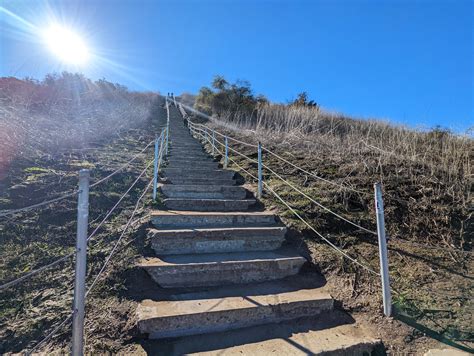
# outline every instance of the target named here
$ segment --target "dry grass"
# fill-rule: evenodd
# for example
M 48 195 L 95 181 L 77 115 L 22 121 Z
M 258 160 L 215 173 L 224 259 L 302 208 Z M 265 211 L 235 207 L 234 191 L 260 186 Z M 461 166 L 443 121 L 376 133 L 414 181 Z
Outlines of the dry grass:
M 24 207 L 76 189 L 78 172 L 82 167 L 91 169 L 92 182 L 104 177 L 121 166 L 153 139 L 162 122 L 164 112 L 156 95 L 131 93 L 120 87 L 112 89 L 109 84 L 92 83 L 82 78 L 79 82 L 87 84 L 86 89 L 58 92 L 55 86 L 9 79 L 0 79 L 2 88 L 0 100 L 0 140 L 7 143 L 0 146 L 0 210 Z M 31 348 L 71 311 L 74 263 L 72 259 L 0 293 L 0 353 L 17 352 Z M 74 250 L 76 221 L 76 198 L 72 197 L 44 207 L 0 219 L 0 285 L 49 263 Z M 126 323 L 132 312 L 129 301 L 124 296 L 126 275 L 143 243 L 133 243 L 140 235 L 139 222 L 132 225 L 119 246 L 116 255 L 88 299 L 86 317 L 88 330 L 108 330 L 106 335 L 98 333 L 88 333 L 87 351 L 116 352 L 130 335 L 124 335 L 132 327 Z M 98 232 L 89 244 L 87 285 L 94 279 L 121 232 L 139 195 L 151 177 L 147 172 Z M 90 228 L 94 228 L 150 161 L 153 149 L 152 146 L 125 169 L 90 191 Z M 62 347 L 69 352 L 70 328 L 64 327 L 44 348 L 56 351 Z M 144 215 L 148 208 L 140 208 L 136 218 Z M 114 319 L 109 316 L 112 308 Z
M 458 136 L 442 130 L 422 132 L 374 120 L 365 121 L 327 113 L 311 108 L 264 105 L 257 108 L 253 120 L 233 112 L 212 120 L 212 125 L 231 136 L 250 143 L 262 142 L 263 146 L 310 172 L 336 183 L 340 186 L 325 183 L 296 169 L 264 152 L 263 162 L 319 202 L 345 217 L 371 230 L 376 229 L 373 199 L 373 182 L 383 182 L 387 234 L 390 238 L 389 245 L 390 271 L 395 304 L 399 312 L 408 314 L 415 320 L 437 333 L 437 337 L 449 339 L 472 346 L 474 341 L 472 326 L 472 270 L 474 266 L 473 253 L 462 253 L 457 250 L 471 251 L 474 231 L 472 217 L 472 160 L 474 152 L 474 141 L 469 136 Z M 303 249 L 330 280 L 334 294 L 351 311 L 366 311 L 371 318 L 379 312 L 381 303 L 379 280 L 341 257 L 324 243 L 269 193 L 263 197 L 267 207 L 278 209 L 286 224 L 300 232 L 304 238 Z M 304 218 L 325 236 L 360 262 L 378 271 L 378 255 L 376 237 L 358 230 L 316 206 L 264 169 L 264 180 Z M 239 156 L 233 155 L 234 160 L 255 175 L 256 166 Z M 256 149 L 233 143 L 232 147 L 255 159 Z M 393 345 L 391 338 L 400 338 L 388 329 L 386 344 Z M 399 352 L 407 352 L 409 347 L 401 336 Z M 421 333 L 405 336 L 410 340 L 422 337 Z
M 262 137 L 267 137 L 268 133 L 274 140 L 280 140 L 282 136 L 296 138 L 308 146 L 320 146 L 336 155 L 341 154 L 355 155 L 359 160 L 364 158 L 368 151 L 379 155 L 383 163 L 392 160 L 403 166 L 403 161 L 410 161 L 428 168 L 427 172 L 433 175 L 441 173 L 444 182 L 456 184 L 460 183 L 466 188 L 466 181 L 472 177 L 472 166 L 471 161 L 474 150 L 474 141 L 468 135 L 462 136 L 452 134 L 446 130 L 436 129 L 426 132 L 419 131 L 377 120 L 361 120 L 350 118 L 340 114 L 336 114 L 323 111 L 318 108 L 263 104 L 258 106 L 252 119 L 238 113 L 226 113 L 219 118 L 232 124 L 241 130 L 250 130 Z
M 106 82 L 92 82 L 82 77 L 65 73 L 48 84 L 28 81 L 22 81 L 15 78 L 0 78 L 0 143 L 0 178 L 5 174 L 10 163 L 17 158 L 26 158 L 38 155 L 49 155 L 63 151 L 93 147 L 101 140 L 118 136 L 129 129 L 142 126 L 148 118 L 151 106 L 157 94 L 128 92 L 125 88 Z

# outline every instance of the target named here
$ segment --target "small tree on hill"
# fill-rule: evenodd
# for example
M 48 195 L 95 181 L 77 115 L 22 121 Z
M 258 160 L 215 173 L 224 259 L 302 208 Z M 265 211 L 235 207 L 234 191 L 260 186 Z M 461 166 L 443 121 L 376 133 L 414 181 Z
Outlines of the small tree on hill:
M 319 108 L 319 105 L 313 100 L 308 100 L 308 96 L 307 92 L 302 92 L 298 94 L 296 99 L 292 102 L 291 101 L 290 106 L 310 107 Z

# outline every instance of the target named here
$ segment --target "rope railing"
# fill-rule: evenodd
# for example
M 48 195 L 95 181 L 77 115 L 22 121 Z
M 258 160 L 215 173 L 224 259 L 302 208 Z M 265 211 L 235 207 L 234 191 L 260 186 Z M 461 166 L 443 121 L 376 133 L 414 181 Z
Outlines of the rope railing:
M 62 257 L 61 257 L 54 261 L 46 265 L 34 270 L 27 273 L 19 277 L 0 286 L 0 291 L 10 288 L 24 281 L 33 276 L 49 269 L 67 260 L 73 256 L 75 256 L 74 255 L 76 251 L 74 251 Z
M 14 215 L 19 213 L 24 212 L 31 210 L 63 200 L 70 197 L 74 196 L 80 192 L 78 190 L 74 190 L 73 192 L 62 195 L 58 197 L 35 204 L 25 207 L 16 209 L 0 211 L 0 218 L 2 217 Z M 128 161 L 117 169 L 105 177 L 90 185 L 90 187 L 95 187 L 108 180 L 120 172 L 127 167 L 141 155 L 154 141 L 150 141 L 141 151 L 134 156 Z
M 269 154 L 281 161 L 302 172 L 321 181 L 331 184 L 345 190 L 356 192 L 362 194 L 369 194 L 369 193 L 331 181 L 305 169 L 295 164 L 266 148 L 262 147 L 260 142 L 256 145 L 248 144 L 242 141 L 231 138 L 211 128 L 212 140 L 210 139 L 207 126 L 201 124 L 195 123 L 186 115 L 182 115 L 187 122 L 192 134 L 202 138 L 205 142 L 210 144 L 213 152 L 216 150 L 220 152 L 216 145 L 216 135 L 225 138 L 225 155 L 224 166 L 226 166 L 229 159 L 241 169 L 251 176 L 252 178 L 257 180 L 258 185 L 257 190 L 257 197 L 261 199 L 263 187 L 270 192 L 300 220 L 312 231 L 333 249 L 350 261 L 356 264 L 371 273 L 381 278 L 384 312 L 386 316 L 390 316 L 392 312 L 391 292 L 389 279 L 387 245 L 385 231 L 384 212 L 381 187 L 380 184 L 374 184 L 374 190 L 377 226 L 377 232 L 371 230 L 362 226 L 339 214 L 317 201 L 266 164 L 263 164 L 262 156 L 262 152 Z M 288 186 L 294 191 L 300 194 L 314 204 L 341 220 L 346 222 L 360 230 L 378 237 L 378 242 L 380 262 L 380 273 L 349 255 L 320 233 L 307 221 L 265 181 L 263 181 L 263 169 L 270 173 L 270 176 L 274 176 Z M 257 176 L 253 175 L 238 164 L 227 154 L 230 151 L 257 165 Z M 229 140 L 255 148 L 256 146 L 258 159 L 256 160 L 234 148 L 228 146 Z M 185 112 L 181 103 L 180 105 L 180 112 Z M 198 112 L 199 115 L 204 116 L 203 114 Z M 222 143 L 218 142 L 221 147 Z
M 187 114 L 182 116 L 185 118 L 192 133 L 196 138 L 201 139 L 212 148 L 212 152 L 216 151 L 224 156 L 224 168 L 229 160 L 250 177 L 255 180 L 275 197 L 312 231 L 331 247 L 353 263 L 358 265 L 374 275 L 380 277 L 381 281 L 385 315 L 391 315 L 391 290 L 397 292 L 395 288 L 390 286 L 388 266 L 387 241 L 391 243 L 402 242 L 421 248 L 440 251 L 446 253 L 470 255 L 474 252 L 448 247 L 438 247 L 402 239 L 394 236 L 390 239 L 386 239 L 383 207 L 383 203 L 380 184 L 374 184 L 375 194 L 377 225 L 377 232 L 369 229 L 339 214 L 320 203 L 306 193 L 301 189 L 266 164 L 262 162 L 262 151 L 267 154 L 309 176 L 342 189 L 369 196 L 370 192 L 347 186 L 327 179 L 297 165 L 280 155 L 261 145 L 253 145 L 230 137 L 206 125 L 193 122 Z M 263 168 L 269 173 L 269 177 L 275 177 L 293 190 L 300 194 L 310 201 L 339 219 L 365 232 L 378 237 L 380 264 L 380 273 L 375 271 L 372 267 L 360 262 L 355 258 L 349 255 L 320 233 L 307 221 L 265 181 L 263 181 L 261 173 Z M 229 141 L 258 148 L 258 161 L 234 148 L 227 145 Z M 228 151 L 241 157 L 246 161 L 258 165 L 258 177 L 236 162 L 233 158 L 229 157 Z M 224 137 L 225 144 L 218 140 L 215 136 Z M 180 103 L 180 112 L 186 112 Z M 394 201 L 402 201 L 399 199 L 390 197 Z M 223 154 L 219 148 L 226 148 Z M 201 116 L 207 116 L 194 110 Z M 207 118 L 214 121 L 212 117 Z
M 332 248 L 341 254 L 347 259 L 373 274 L 380 276 L 380 273 L 376 272 L 372 268 L 361 263 L 338 247 L 320 233 L 309 223 L 279 195 L 265 182 L 262 184 L 295 215 L 300 220 L 311 230 Z M 377 235 L 376 231 L 372 231 L 365 228 L 348 220 L 316 201 L 293 185 L 267 166 L 263 165 L 269 171 L 292 188 L 317 205 L 343 220 L 366 232 Z M 258 177 L 251 173 L 240 165 L 230 157 L 228 158 L 241 170 L 254 179 L 258 181 Z M 203 135 L 200 131 L 198 135 L 205 140 L 221 154 L 223 154 L 211 139 Z M 255 163 L 259 162 L 229 147 L 227 148 Z M 222 145 L 224 144 L 215 139 L 215 141 Z
M 51 204 L 55 202 L 60 201 L 73 196 L 77 195 L 79 191 L 75 190 L 75 191 L 60 196 L 52 199 L 48 200 L 35 204 L 25 207 L 16 209 L 1 211 L 0 212 L 0 218 L 3 217 L 13 215 L 31 210 L 47 205 Z
M 153 179 L 151 179 L 138 199 L 133 211 L 125 226 L 122 231 L 122 232 L 109 254 L 105 260 L 103 265 L 91 284 L 88 288 L 85 296 L 87 297 L 97 282 L 99 278 L 104 271 L 111 259 L 117 248 L 119 244 L 122 240 L 132 221 L 136 214 L 139 205 L 143 198 L 146 194 L 150 188 L 153 182 Z
M 1 285 L 0 286 L 0 291 L 10 288 L 28 279 L 61 263 L 72 257 L 77 252 L 74 251 L 66 255 L 65 255 L 50 263 L 27 273 L 22 276 Z M 90 235 L 87 240 L 89 240 L 93 237 L 120 203 L 130 191 L 134 187 L 146 170 L 151 165 L 148 165 L 117 202 L 109 211 L 104 218 Z M 142 150 L 126 163 L 107 176 L 90 185 L 90 187 L 94 187 L 106 181 L 125 168 L 138 158 L 140 154 L 144 152 L 154 141 L 150 141 Z M 76 190 L 74 193 L 65 195 L 61 197 L 52 200 L 21 209 L 16 209 L 23 211 L 28 210 L 45 205 L 49 202 L 55 202 L 74 195 L 80 193 L 80 190 Z
M 261 149 L 278 159 L 288 164 L 294 168 L 317 179 L 346 190 L 365 195 L 371 194 L 370 192 L 364 191 L 343 185 L 319 176 L 291 162 L 261 145 Z M 437 247 L 426 244 L 418 243 L 398 238 L 394 236 L 391 236 L 387 239 L 389 242 L 394 240 L 411 244 L 418 247 L 447 252 L 466 254 L 473 254 L 474 251 L 470 251 L 462 250 L 450 247 Z M 377 232 L 366 228 L 350 220 L 345 218 L 322 205 L 320 207 L 326 210 L 332 214 L 363 231 L 377 236 Z M 232 141 L 232 138 L 202 124 L 195 123 L 188 119 L 188 121 L 193 129 L 197 132 L 207 132 L 203 127 L 215 132 L 215 134 Z M 245 158 L 254 163 L 258 163 L 258 161 L 244 154 L 229 146 L 228 150 L 233 152 L 240 156 Z M 286 184 L 289 185 L 291 184 L 264 163 L 262 166 L 276 176 Z M 212 142 L 209 137 L 201 134 L 198 135 L 212 146 Z M 300 191 L 299 193 L 303 195 L 317 205 L 321 204 Z M 225 147 L 225 143 L 216 140 L 219 144 Z M 242 143 L 244 143 L 241 140 L 233 140 Z M 297 189 L 293 184 L 292 189 L 296 190 Z M 399 199 L 390 198 L 399 202 Z M 248 144 L 249 146 L 258 147 L 254 145 Z
M 100 228 L 107 220 L 113 212 L 120 204 L 122 201 L 139 181 L 145 173 L 149 168 L 153 162 L 152 160 L 144 169 L 143 169 L 139 175 L 135 180 L 121 196 L 117 202 L 114 205 L 107 213 L 105 217 L 102 220 L 95 228 L 92 233 L 88 236 L 87 241 L 90 241 L 95 234 L 97 233 Z
M 309 223 L 293 208 L 277 193 L 265 182 L 263 182 L 266 188 L 284 205 L 300 220 L 312 231 L 332 248 L 336 251 L 341 254 L 350 261 L 361 267 L 371 273 L 377 276 L 380 276 L 380 273 L 376 272 L 370 267 L 365 265 L 349 255 L 329 240 L 323 235 L 319 232 Z M 230 160 L 241 170 L 256 180 L 258 180 L 258 178 L 240 165 L 236 161 L 229 157 L 229 161 Z
M 125 226 L 122 231 L 121 235 L 114 245 L 111 251 L 105 260 L 103 265 L 91 284 L 88 288 L 85 296 L 87 297 L 91 291 L 98 281 L 103 272 L 110 261 L 118 246 L 132 222 L 137 212 L 140 203 L 150 188 L 153 181 L 151 179 L 138 199 L 133 211 Z M 59 324 L 44 338 L 33 347 L 27 354 L 30 355 L 40 348 L 44 344 L 48 341 L 68 323 L 72 319 L 74 315 L 74 311 L 71 311 L 69 315 Z M 148 166 L 145 168 L 149 168 L 149 164 Z
M 17 209 L 0 212 L 0 217 L 13 215 L 21 212 L 30 210 L 77 195 L 78 199 L 78 227 L 76 248 L 71 252 L 43 266 L 25 274 L 0 286 L 0 292 L 25 281 L 32 277 L 61 264 L 76 255 L 75 262 L 76 266 L 74 295 L 75 294 L 73 311 L 60 323 L 30 350 L 29 354 L 36 351 L 49 340 L 72 319 L 75 320 L 84 314 L 84 304 L 85 298 L 96 284 L 116 251 L 137 212 L 140 203 L 152 184 L 157 182 L 159 169 L 164 157 L 167 153 L 169 141 L 169 103 L 166 99 L 167 118 L 166 125 L 157 138 L 147 143 L 141 150 L 125 163 L 103 178 L 91 184 L 89 182 L 90 175 L 88 170 L 80 170 L 79 188 L 70 193 L 26 207 Z M 153 163 L 156 163 L 154 169 L 154 176 L 146 186 L 136 203 L 135 207 L 122 232 L 97 275 L 85 293 L 82 293 L 82 303 L 77 304 L 77 300 L 81 298 L 80 289 L 85 290 L 85 272 L 82 279 L 77 267 L 82 263 L 86 266 L 87 244 L 98 232 L 147 172 Z M 91 233 L 87 236 L 88 216 L 82 209 L 89 209 L 88 199 L 89 189 L 107 181 L 123 170 L 143 154 L 155 142 L 155 157 L 147 163 L 133 182 L 128 186 L 126 190 L 107 212 L 104 217 L 95 227 Z M 83 332 L 83 318 L 81 322 L 73 322 L 73 352 L 83 348 L 82 336 Z M 86 228 L 80 235 L 79 226 L 85 223 Z M 81 240 L 85 249 L 78 247 Z M 76 336 L 80 334 L 80 341 Z
M 294 168 L 308 175 L 324 182 L 338 187 L 345 190 L 352 191 L 356 193 L 362 194 L 371 195 L 371 193 L 352 188 L 329 180 L 319 176 L 300 167 L 287 160 L 279 155 L 262 146 L 262 150 L 263 150 L 278 159 L 288 164 Z
M 262 167 L 264 168 L 288 186 L 321 208 L 340 219 L 361 230 L 373 235 L 377 236 L 377 232 L 368 229 L 344 217 L 330 209 L 314 199 L 290 182 L 284 178 L 268 166 L 262 163 Z M 229 150 L 246 159 L 253 163 L 258 163 L 258 161 L 244 154 L 233 148 L 228 147 Z M 215 144 L 215 142 L 201 133 L 204 130 L 200 129 L 200 136 L 204 139 L 213 147 L 218 150 Z M 218 143 L 225 146 L 226 145 L 215 139 Z M 222 136 L 225 137 L 225 135 Z

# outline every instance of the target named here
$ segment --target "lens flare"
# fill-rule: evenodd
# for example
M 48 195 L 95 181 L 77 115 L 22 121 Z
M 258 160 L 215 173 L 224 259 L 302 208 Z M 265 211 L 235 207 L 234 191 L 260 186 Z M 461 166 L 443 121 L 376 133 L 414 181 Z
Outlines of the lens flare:
M 49 27 L 48 29 L 43 32 L 43 39 L 51 51 L 53 53 L 63 62 L 75 65 L 81 65 L 86 63 L 90 56 L 88 48 L 80 36 L 67 28 L 54 24 Z

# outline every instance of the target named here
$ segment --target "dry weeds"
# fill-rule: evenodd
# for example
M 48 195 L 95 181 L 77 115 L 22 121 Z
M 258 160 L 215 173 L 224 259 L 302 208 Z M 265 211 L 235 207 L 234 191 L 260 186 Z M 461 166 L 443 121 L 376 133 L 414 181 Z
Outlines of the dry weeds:
M 264 152 L 262 161 L 316 200 L 345 217 L 371 230 L 376 230 L 373 196 L 373 183 L 383 182 L 387 233 L 389 237 L 390 272 L 395 306 L 400 315 L 409 315 L 412 321 L 426 327 L 422 333 L 415 331 L 394 348 L 400 352 L 417 351 L 415 339 L 423 339 L 423 334 L 433 331 L 432 336 L 452 341 L 471 350 L 474 342 L 474 332 L 472 328 L 473 268 L 472 240 L 474 232 L 472 217 L 472 160 L 474 153 L 474 141 L 469 136 L 457 136 L 442 130 L 422 132 L 373 120 L 369 121 L 351 119 L 309 108 L 266 105 L 258 108 L 255 120 L 248 120 L 235 112 L 213 119 L 211 125 L 233 137 L 256 144 L 259 140 L 267 148 L 308 171 L 340 185 L 327 184 L 292 167 Z M 330 280 L 335 294 L 348 310 L 366 312 L 373 322 L 380 311 L 381 297 L 379 281 L 332 250 L 268 192 L 264 198 L 265 206 L 276 208 L 286 223 L 305 237 L 298 244 Z M 316 206 L 264 169 L 264 180 L 322 234 L 359 261 L 378 271 L 378 256 L 376 236 L 360 231 Z M 239 156 L 233 155 L 234 160 L 255 175 L 257 167 Z M 256 149 L 233 143 L 232 147 L 255 159 Z M 388 332 L 380 335 L 391 346 L 396 338 Z
M 0 124 L 9 129 L 7 137 L 11 146 L 0 148 L 4 163 L 0 185 L 0 210 L 16 208 L 40 202 L 76 188 L 78 169 L 91 168 L 92 182 L 105 177 L 126 162 L 152 140 L 160 125 L 158 117 L 163 117 L 163 110 L 156 101 L 156 96 L 131 94 L 121 97 L 103 98 L 97 97 L 92 101 L 84 100 L 61 113 L 54 114 L 54 109 L 66 108 L 60 105 L 52 105 L 52 113 L 36 110 L 10 98 L 7 105 L 2 101 Z M 70 313 L 72 298 L 74 259 L 0 293 L 0 353 L 17 352 L 30 348 L 43 338 L 59 322 Z M 44 265 L 73 250 L 75 242 L 76 200 L 72 197 L 39 209 L 0 219 L 1 248 L 0 259 L 0 285 Z M 141 236 L 138 224 L 133 224 L 111 265 L 88 300 L 86 315 L 88 351 L 117 352 L 130 335 L 122 337 L 132 326 L 127 324 L 131 302 L 124 296 L 126 271 L 132 267 L 140 245 L 132 239 Z M 149 171 L 90 242 L 88 260 L 87 284 L 91 283 L 124 226 L 138 197 L 151 176 Z M 107 181 L 90 191 L 90 227 L 96 226 L 152 158 L 152 146 L 131 165 Z M 71 328 L 64 328 L 42 350 L 68 351 Z M 147 209 L 141 208 L 136 219 L 146 214 Z M 100 329 L 106 334 L 96 332 Z M 108 278 L 111 271 L 113 278 Z

